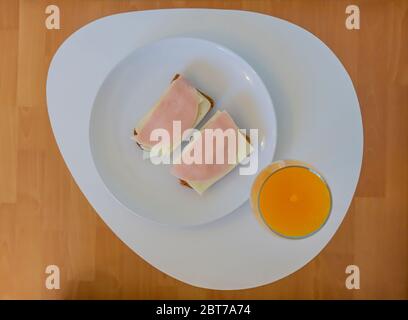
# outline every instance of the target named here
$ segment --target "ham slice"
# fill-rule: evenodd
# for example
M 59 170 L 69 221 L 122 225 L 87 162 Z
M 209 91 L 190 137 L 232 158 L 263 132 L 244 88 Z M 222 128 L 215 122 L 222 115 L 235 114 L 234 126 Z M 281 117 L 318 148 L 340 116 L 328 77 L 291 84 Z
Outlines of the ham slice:
M 228 152 L 234 147 L 225 136 L 224 141 L 224 145 L 222 150 L 217 146 L 215 137 L 208 137 L 202 130 L 202 134 L 188 145 L 183 152 L 194 152 L 193 150 L 201 150 L 200 160 L 202 159 L 201 163 L 186 163 L 174 164 L 171 169 L 171 173 L 178 178 L 185 181 L 206 181 L 221 176 L 230 170 L 235 164 L 228 163 Z M 233 120 L 227 112 L 219 112 L 214 118 L 209 121 L 205 127 L 205 129 L 220 129 L 224 132 L 229 129 L 233 129 L 235 132 L 235 136 L 234 143 L 237 143 L 238 139 L 240 136 L 239 129 Z M 212 163 L 205 163 L 205 154 L 212 147 L 213 159 Z M 216 154 L 220 152 L 223 154 L 223 159 L 222 163 L 216 163 Z M 196 146 L 201 142 L 201 149 L 200 145 Z M 236 144 L 234 150 L 236 150 Z
M 175 80 L 173 81 L 168 90 L 158 103 L 150 116 L 139 131 L 135 137 L 136 141 L 141 145 L 151 147 L 155 145 L 158 141 L 151 141 L 150 137 L 153 130 L 160 128 L 166 130 L 169 134 L 171 140 L 173 136 L 173 121 L 181 121 L 181 132 L 193 127 L 198 115 L 198 97 L 196 89 L 189 84 L 181 75 Z M 178 142 L 174 141 L 172 142 L 176 144 Z

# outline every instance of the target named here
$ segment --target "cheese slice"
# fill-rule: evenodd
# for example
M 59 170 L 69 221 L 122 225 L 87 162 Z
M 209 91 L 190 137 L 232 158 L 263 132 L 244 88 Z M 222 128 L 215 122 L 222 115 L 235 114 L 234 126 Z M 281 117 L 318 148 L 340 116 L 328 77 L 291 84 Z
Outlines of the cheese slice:
M 133 139 L 140 145 L 143 150 L 150 151 L 155 143 L 149 141 L 151 131 L 157 128 L 167 129 L 172 139 L 172 125 L 175 120 L 181 121 L 181 128 L 182 132 L 187 129 L 196 127 L 201 122 L 212 106 L 212 102 L 199 91 L 191 86 L 182 76 L 177 76 L 166 92 L 156 104 L 139 122 L 134 129 L 134 135 Z M 182 141 L 175 141 L 164 153 L 170 153 L 178 147 Z
M 217 111 L 211 119 L 205 124 L 201 130 L 202 136 L 196 139 L 193 139 L 184 149 L 182 155 L 188 152 L 191 152 L 197 142 L 197 139 L 201 139 L 203 150 L 204 153 L 206 141 L 204 137 L 204 129 L 216 129 L 218 128 L 224 130 L 232 129 L 236 130 L 238 142 L 242 146 L 236 148 L 236 162 L 229 165 L 227 155 L 228 143 L 224 144 L 224 150 L 217 149 L 213 150 L 213 154 L 216 152 L 224 152 L 224 163 L 220 164 L 216 163 L 210 164 L 205 163 L 197 164 L 184 164 L 181 159 L 178 159 L 178 164 L 172 165 L 171 173 L 180 179 L 183 183 L 188 185 L 200 194 L 204 193 L 208 188 L 228 174 L 241 162 L 252 153 L 253 149 L 252 145 L 248 141 L 246 136 L 241 133 L 235 123 L 226 111 L 223 112 Z M 204 158 L 204 154 L 200 156 Z

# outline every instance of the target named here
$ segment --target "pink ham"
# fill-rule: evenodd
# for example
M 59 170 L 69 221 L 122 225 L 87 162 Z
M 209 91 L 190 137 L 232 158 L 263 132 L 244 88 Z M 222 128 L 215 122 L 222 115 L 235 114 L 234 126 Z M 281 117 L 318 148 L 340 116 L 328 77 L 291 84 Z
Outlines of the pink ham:
M 182 180 L 187 181 L 204 181 L 218 177 L 227 172 L 235 164 L 228 164 L 228 148 L 234 147 L 228 143 L 227 137 L 224 141 L 224 150 L 216 150 L 216 143 L 214 137 L 212 143 L 206 139 L 206 135 L 202 132 L 201 138 L 196 139 L 202 139 L 202 163 L 199 164 L 195 163 L 190 164 L 184 163 L 178 164 L 174 164 L 171 169 L 172 174 Z M 224 131 L 232 128 L 237 134 L 238 128 L 233 120 L 227 112 L 221 112 L 215 119 L 211 120 L 209 124 L 204 128 L 209 129 L 221 129 Z M 213 148 L 213 164 L 205 163 L 205 152 L 212 146 Z M 215 158 L 217 152 L 223 152 L 223 163 L 216 163 Z M 191 143 L 197 143 L 197 141 Z
M 136 137 L 136 141 L 143 146 L 147 146 L 151 147 L 157 143 L 157 141 L 151 141 L 150 137 L 153 130 L 160 128 L 168 131 L 171 140 L 173 136 L 173 121 L 181 121 L 181 132 L 194 126 L 198 113 L 198 97 L 196 89 L 189 84 L 181 75 L 175 80 L 173 81 L 168 90 L 156 107 L 149 118 L 143 126 L 137 133 Z

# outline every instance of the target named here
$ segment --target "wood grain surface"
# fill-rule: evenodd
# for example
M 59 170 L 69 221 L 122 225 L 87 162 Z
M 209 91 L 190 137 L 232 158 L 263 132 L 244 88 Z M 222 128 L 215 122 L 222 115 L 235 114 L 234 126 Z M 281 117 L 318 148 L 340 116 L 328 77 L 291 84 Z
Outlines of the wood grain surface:
M 101 298 L 176 298 L 231 299 L 238 298 L 279 299 L 386 298 L 408 299 L 408 1 L 322 1 L 210 1 L 182 1 L 52 0 L 0 0 L 0 298 L 94 299 Z M 228 291 L 207 290 L 190 286 L 167 276 L 145 262 L 121 242 L 102 221 L 84 197 L 73 180 L 59 152 L 51 130 L 46 108 L 45 85 L 48 66 L 53 55 L 61 43 L 72 33 L 92 20 L 115 13 L 136 10 L 191 6 L 251 10 L 279 17 L 297 24 L 315 34 L 333 50 L 350 74 L 358 94 L 363 118 L 365 139 L 363 168 L 357 191 L 347 216 L 333 239 L 319 255 L 299 271 L 275 283 L 250 290 Z M 61 11 L 61 30 L 47 30 L 44 25 L 46 7 L 49 3 L 58 5 Z M 361 12 L 361 30 L 350 30 L 345 29 L 345 7 L 350 4 L 358 4 Z M 44 285 L 46 265 L 57 264 L 61 271 L 61 290 L 47 290 Z M 360 290 L 349 290 L 345 288 L 346 266 L 353 264 L 359 266 L 361 274 Z

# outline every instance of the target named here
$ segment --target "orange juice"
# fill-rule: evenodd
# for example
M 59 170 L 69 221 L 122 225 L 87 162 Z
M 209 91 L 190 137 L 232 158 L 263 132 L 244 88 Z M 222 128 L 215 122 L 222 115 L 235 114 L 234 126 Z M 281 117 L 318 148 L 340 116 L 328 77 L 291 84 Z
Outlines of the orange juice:
M 272 231 L 282 236 L 292 238 L 302 238 L 312 234 L 321 228 L 328 218 L 331 208 L 331 194 L 327 184 L 317 172 L 309 167 L 297 162 L 286 161 L 286 163 L 278 165 L 272 165 L 261 172 L 255 181 L 252 189 L 251 198 L 251 202 L 255 211 Z

